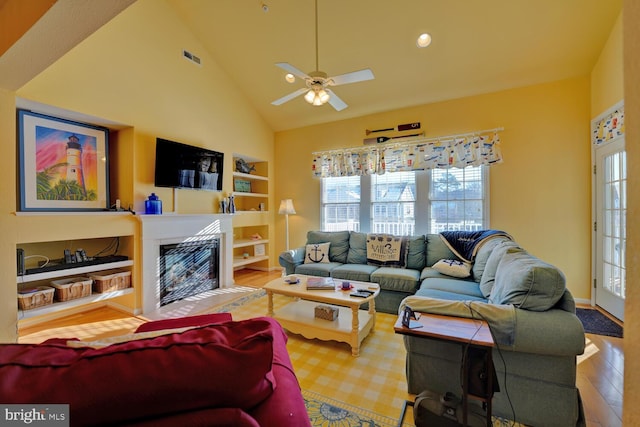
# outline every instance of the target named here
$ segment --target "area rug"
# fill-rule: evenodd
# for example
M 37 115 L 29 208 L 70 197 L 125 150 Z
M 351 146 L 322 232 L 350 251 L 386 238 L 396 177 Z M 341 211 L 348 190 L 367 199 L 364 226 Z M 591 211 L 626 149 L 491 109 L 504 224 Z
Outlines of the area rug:
M 397 426 L 398 420 L 377 414 L 370 411 L 347 404 L 310 391 L 303 390 L 302 392 L 309 417 L 311 421 L 311 425 L 315 427 L 390 427 Z M 403 426 L 409 426 L 409 424 L 403 424 Z
M 229 302 L 213 308 L 208 312 L 223 313 L 230 312 L 257 300 L 262 297 L 266 295 L 266 291 L 260 289 L 238 298 L 234 300 Z
M 618 324 L 596 309 L 588 309 L 576 308 L 576 314 L 582 323 L 586 333 L 608 336 L 612 337 L 623 338 L 623 327 Z

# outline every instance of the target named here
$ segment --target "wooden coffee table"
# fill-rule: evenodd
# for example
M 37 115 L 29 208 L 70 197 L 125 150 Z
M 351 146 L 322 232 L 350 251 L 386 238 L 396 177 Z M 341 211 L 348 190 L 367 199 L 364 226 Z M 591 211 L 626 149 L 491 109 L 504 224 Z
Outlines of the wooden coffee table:
M 346 292 L 340 289 L 343 280 L 335 279 L 337 288 L 333 290 L 306 290 L 307 275 L 294 275 L 300 279 L 300 284 L 287 284 L 284 277 L 272 280 L 263 287 L 268 296 L 268 315 L 278 320 L 285 329 L 310 339 L 333 340 L 350 344 L 353 356 L 358 356 L 361 342 L 374 329 L 376 316 L 374 299 L 379 293 L 379 286 L 375 283 L 349 281 L 355 288 Z M 326 304 L 337 307 L 339 311 L 337 319 L 332 321 L 315 317 L 315 307 L 319 304 Z M 273 294 L 294 297 L 293 301 L 275 312 L 273 306 Z M 369 297 L 363 298 L 350 296 L 356 289 L 367 289 L 374 292 Z M 369 303 L 369 309 L 366 311 L 359 308 L 365 303 Z

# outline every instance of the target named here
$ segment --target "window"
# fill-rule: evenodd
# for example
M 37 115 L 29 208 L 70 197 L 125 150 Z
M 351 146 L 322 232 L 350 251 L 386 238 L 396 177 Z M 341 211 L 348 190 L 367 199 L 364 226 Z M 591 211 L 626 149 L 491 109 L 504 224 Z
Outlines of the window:
M 360 231 L 360 187 L 361 189 L 360 177 L 356 176 L 327 178 L 322 180 L 321 199 L 322 213 L 321 211 L 322 230 L 327 231 L 338 231 L 343 230 L 356 231 Z
M 397 235 L 414 235 L 415 224 L 416 180 L 416 172 L 397 172 L 380 175 L 372 175 L 371 180 L 371 233 L 385 233 Z
M 437 169 L 432 171 L 431 176 L 429 196 L 430 206 L 430 232 L 437 233 L 447 230 L 455 230 L 472 231 L 484 229 L 484 185 L 481 167 L 468 167 L 463 169 L 454 168 L 448 169 Z
M 348 230 L 403 235 L 438 233 L 445 230 L 466 230 L 471 231 L 489 228 L 488 213 L 488 168 L 483 166 L 473 166 L 462 169 L 455 168 L 424 171 L 394 172 L 381 175 L 373 175 L 327 178 L 322 178 L 321 205 L 322 229 L 326 231 Z

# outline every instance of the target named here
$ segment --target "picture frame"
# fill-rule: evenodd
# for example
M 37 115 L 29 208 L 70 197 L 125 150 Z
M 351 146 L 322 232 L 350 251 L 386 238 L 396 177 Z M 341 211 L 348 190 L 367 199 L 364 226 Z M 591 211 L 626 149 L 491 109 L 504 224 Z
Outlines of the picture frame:
M 239 179 L 235 179 L 234 181 L 235 189 L 236 192 L 245 192 L 250 193 L 251 191 L 251 182 L 248 180 Z
M 109 132 L 107 128 L 50 116 L 27 110 L 17 110 L 18 158 L 18 178 L 19 184 L 18 211 L 100 211 L 109 209 L 109 184 L 108 173 L 109 169 L 108 140 Z
M 264 244 L 257 244 L 255 245 L 254 246 L 254 256 L 264 256 L 266 252 L 266 249 Z

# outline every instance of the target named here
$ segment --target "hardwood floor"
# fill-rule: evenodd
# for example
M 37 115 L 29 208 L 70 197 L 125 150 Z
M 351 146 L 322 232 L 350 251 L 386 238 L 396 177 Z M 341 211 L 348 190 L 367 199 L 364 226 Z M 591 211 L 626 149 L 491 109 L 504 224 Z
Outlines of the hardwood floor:
M 578 358 L 576 383 L 580 391 L 583 402 L 587 427 L 615 427 L 622 426 L 622 405 L 624 354 L 623 349 L 623 339 L 590 334 L 586 334 L 586 352 Z M 101 338 L 129 333 L 146 320 L 107 307 L 84 313 L 77 314 L 40 325 L 31 326 L 19 330 L 20 342 L 39 342 L 53 336 L 77 337 L 82 339 Z M 237 285 L 260 288 L 270 280 L 281 276 L 280 272 L 266 272 L 246 269 L 235 272 L 234 277 Z

